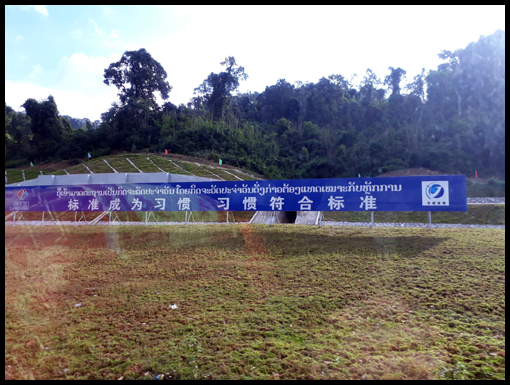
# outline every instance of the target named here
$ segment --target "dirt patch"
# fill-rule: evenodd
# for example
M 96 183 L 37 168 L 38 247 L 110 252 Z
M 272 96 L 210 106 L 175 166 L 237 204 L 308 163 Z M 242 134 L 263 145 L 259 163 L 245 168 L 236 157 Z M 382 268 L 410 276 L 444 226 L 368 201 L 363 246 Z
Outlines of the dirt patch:
M 262 238 L 258 232 L 253 226 L 247 225 L 242 225 L 241 229 L 250 258 L 255 258 L 259 257 L 266 258 L 270 255 L 269 254 Z
M 35 169 L 40 170 L 40 169 L 44 170 L 53 171 L 62 170 L 69 167 L 75 166 L 74 164 L 70 164 L 68 160 L 64 160 L 57 163 L 48 163 L 36 164 L 36 165 Z M 21 167 L 11 168 L 11 170 L 27 170 L 27 166 L 19 166 Z M 87 159 L 83 158 L 85 159 L 81 159 L 79 160 L 84 161 Z

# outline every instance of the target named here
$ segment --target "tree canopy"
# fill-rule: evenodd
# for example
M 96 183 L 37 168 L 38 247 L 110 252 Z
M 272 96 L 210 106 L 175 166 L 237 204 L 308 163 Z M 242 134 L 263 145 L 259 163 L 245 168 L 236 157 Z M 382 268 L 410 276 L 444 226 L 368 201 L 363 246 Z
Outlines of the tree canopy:
M 163 100 L 168 100 L 170 91 L 173 89 L 166 80 L 167 74 L 159 62 L 154 59 L 144 48 L 137 51 L 126 51 L 118 62 L 112 63 L 109 66 L 104 72 L 104 83 L 107 85 L 115 85 L 120 91 L 118 95 L 123 106 L 131 101 L 138 101 L 142 100 L 150 102 L 153 106 L 157 106 L 154 93 L 159 92 Z
M 225 71 L 218 73 L 220 74 L 211 73 L 200 86 L 195 89 L 195 93 L 202 97 L 208 109 L 216 119 L 221 117 L 228 103 L 231 96 L 231 93 L 238 89 L 241 80 L 245 80 L 249 77 L 244 71 L 243 67 L 239 66 L 233 56 L 228 56 L 220 64 L 225 67 Z

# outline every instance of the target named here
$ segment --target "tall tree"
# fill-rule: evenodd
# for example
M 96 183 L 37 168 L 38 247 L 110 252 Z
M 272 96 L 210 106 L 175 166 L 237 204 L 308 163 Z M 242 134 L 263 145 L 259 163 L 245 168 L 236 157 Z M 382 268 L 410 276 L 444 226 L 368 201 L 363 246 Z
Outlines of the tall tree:
M 217 119 L 221 118 L 224 110 L 228 103 L 232 92 L 238 89 L 240 80 L 245 80 L 249 77 L 244 71 L 244 67 L 238 65 L 234 57 L 233 56 L 229 56 L 220 64 L 225 67 L 225 71 L 218 73 L 220 74 L 211 73 L 200 86 L 196 88 L 194 93 L 202 97 L 210 112 L 212 112 L 214 118 Z
M 405 80 L 406 71 L 402 69 L 399 66 L 396 70 L 392 67 L 387 68 L 391 71 L 391 73 L 385 77 L 384 84 L 389 86 L 392 92 L 392 95 L 396 95 L 400 94 L 400 83 L 404 78 Z
M 65 135 L 71 133 L 72 129 L 68 120 L 60 116 L 56 103 L 52 95 L 49 95 L 47 100 L 39 101 L 31 98 L 26 100 L 22 106 L 25 110 L 31 122 L 31 129 L 34 135 L 32 143 L 34 151 L 36 152 L 36 159 L 45 159 L 57 156 L 62 144 Z
M 159 62 L 154 59 L 144 48 L 137 51 L 126 51 L 118 62 L 112 63 L 109 66 L 104 72 L 104 83 L 108 85 L 115 85 L 120 91 L 118 95 L 122 104 L 125 105 L 131 101 L 149 101 L 153 107 L 157 106 L 154 93 L 159 92 L 163 100 L 168 100 L 170 91 L 173 89 L 166 80 L 167 74 Z
M 381 82 L 376 75 L 371 69 L 367 69 L 366 74 L 362 81 L 360 83 L 360 93 L 362 96 L 362 105 L 366 106 L 370 105 L 377 95 L 376 91 L 378 91 L 377 88 L 381 83 Z
M 413 95 L 418 96 L 423 102 L 425 95 L 425 68 L 422 68 L 421 74 L 416 75 L 413 80 L 415 80 L 413 82 L 406 86 L 406 90 L 407 88 L 409 90 L 411 95 Z
M 5 159 L 26 158 L 28 155 L 30 141 L 33 137 L 31 129 L 30 119 L 24 112 L 17 112 L 5 103 Z

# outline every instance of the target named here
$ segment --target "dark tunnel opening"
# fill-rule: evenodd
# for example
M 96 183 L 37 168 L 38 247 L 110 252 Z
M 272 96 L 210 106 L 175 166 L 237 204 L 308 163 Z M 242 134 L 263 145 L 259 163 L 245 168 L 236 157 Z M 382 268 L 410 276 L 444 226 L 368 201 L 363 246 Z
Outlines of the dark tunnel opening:
M 284 223 L 295 223 L 297 216 L 297 212 L 295 211 L 286 211 L 285 213 L 284 211 L 285 218 Z

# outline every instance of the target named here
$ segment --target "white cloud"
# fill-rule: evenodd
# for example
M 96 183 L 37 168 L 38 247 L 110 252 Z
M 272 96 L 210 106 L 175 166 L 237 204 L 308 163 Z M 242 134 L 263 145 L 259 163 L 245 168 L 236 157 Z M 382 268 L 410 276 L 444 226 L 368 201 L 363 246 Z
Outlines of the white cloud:
M 265 87 L 275 84 L 278 78 L 285 78 L 290 84 L 298 80 L 315 82 L 332 74 L 340 74 L 349 79 L 352 74 L 358 74 L 353 83 L 358 83 L 370 67 L 381 80 L 389 73 L 388 66 L 406 69 L 408 79 L 412 79 L 422 68 L 435 69 L 440 62 L 436 55 L 443 49 L 463 48 L 472 41 L 476 41 L 482 30 L 487 34 L 493 33 L 504 21 L 504 7 L 392 6 L 180 6 L 160 9 L 186 21 L 184 29 L 168 34 L 162 34 L 162 39 L 143 45 L 154 58 L 160 62 L 167 72 L 169 82 L 174 88 L 169 96 L 173 103 L 187 102 L 193 95 L 193 90 L 212 72 L 221 72 L 220 62 L 228 55 L 235 56 L 237 62 L 244 67 L 249 79 L 241 83 L 240 90 L 263 91 Z M 425 21 L 435 27 L 427 28 L 422 25 Z
M 95 31 L 99 36 L 103 36 L 104 34 L 101 28 L 99 28 L 99 26 L 91 19 L 89 19 L 89 22 L 93 24 Z
M 21 10 L 34 10 L 39 13 L 40 13 L 45 16 L 49 16 L 49 14 L 47 10 L 46 5 L 17 5 L 17 7 Z
M 46 8 L 46 5 L 33 5 L 34 9 L 38 12 L 46 16 L 49 16 L 48 12 Z
M 115 32 L 113 29 L 110 35 L 110 37 L 115 38 L 119 38 L 119 37 Z
M 106 112 L 114 101 L 118 100 L 116 87 L 103 84 L 105 70 L 110 63 L 118 61 L 121 56 L 113 52 L 108 58 L 103 56 L 95 57 L 90 57 L 82 53 L 77 53 L 68 57 L 62 57 L 59 61 L 56 68 L 52 73 L 44 72 L 45 80 L 50 79 L 51 87 L 45 87 L 37 84 L 43 73 L 41 66 L 36 65 L 30 74 L 27 82 L 17 82 L 5 81 L 5 100 L 7 104 L 16 110 L 20 110 L 19 106 L 29 98 L 41 99 L 46 98 L 51 94 L 55 97 L 60 113 L 79 118 L 87 117 L 92 120 L 100 119 L 100 114 Z
M 90 57 L 83 53 L 76 53 L 68 58 L 63 56 L 58 62 L 54 77 L 53 84 L 59 88 L 73 90 L 83 92 L 89 95 L 93 95 L 105 90 L 107 87 L 103 82 L 103 77 L 104 71 L 110 63 L 120 60 L 120 54 L 113 53 L 108 57 L 101 56 L 95 57 Z
M 20 106 L 28 99 L 31 98 L 38 100 L 46 99 L 50 94 L 54 97 L 60 114 L 67 115 L 77 118 L 83 118 L 87 117 L 93 121 L 100 119 L 100 115 L 105 112 L 110 108 L 113 101 L 116 100 L 116 89 L 107 90 L 93 96 L 85 95 L 84 93 L 47 87 L 42 87 L 32 83 L 25 83 L 5 81 L 5 102 L 14 109 L 18 111 L 24 111 Z

